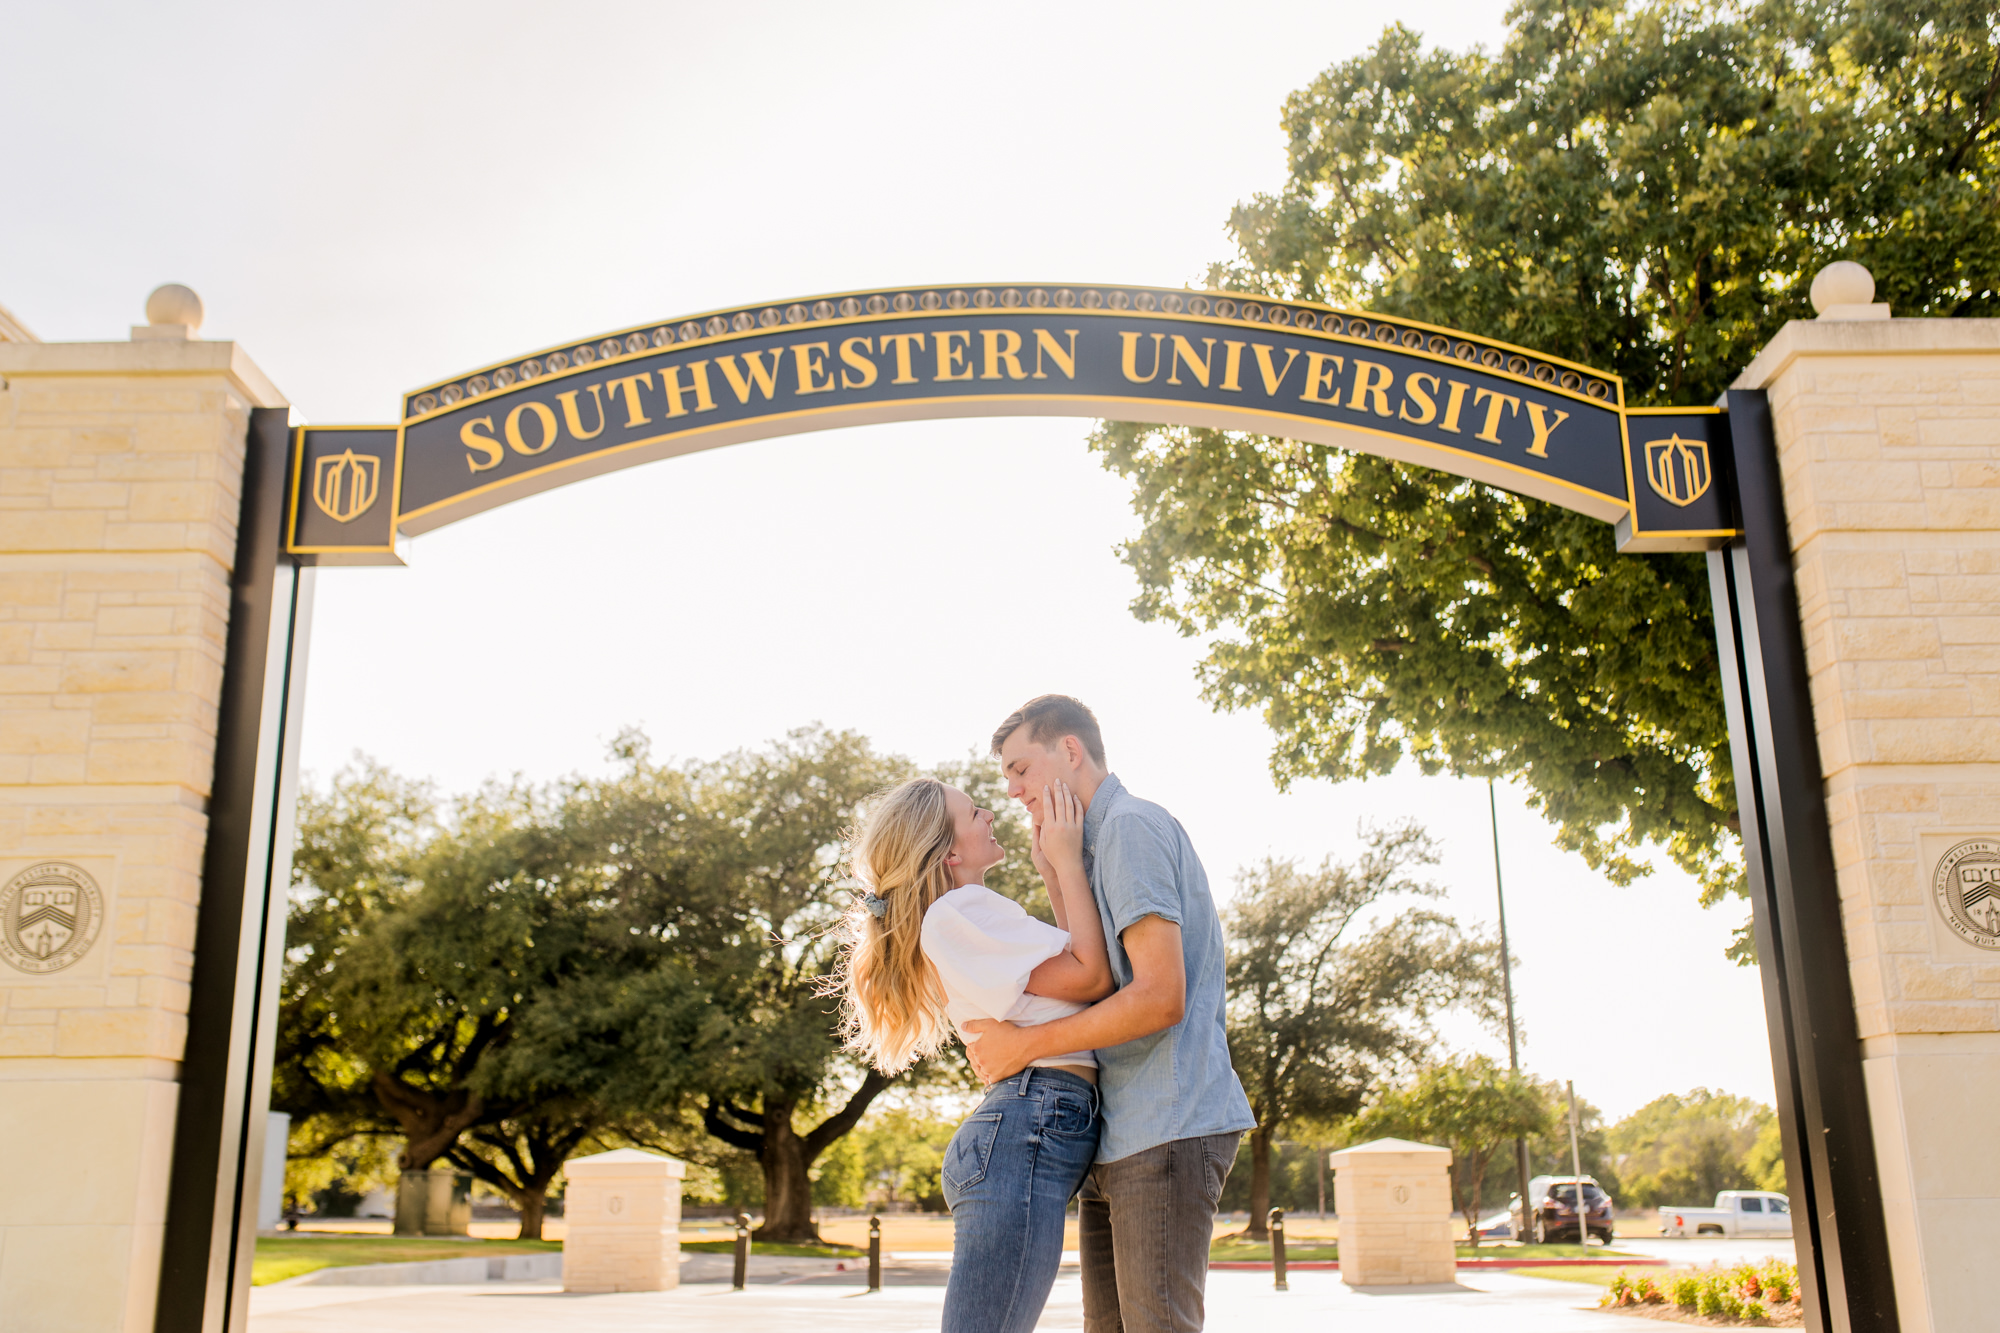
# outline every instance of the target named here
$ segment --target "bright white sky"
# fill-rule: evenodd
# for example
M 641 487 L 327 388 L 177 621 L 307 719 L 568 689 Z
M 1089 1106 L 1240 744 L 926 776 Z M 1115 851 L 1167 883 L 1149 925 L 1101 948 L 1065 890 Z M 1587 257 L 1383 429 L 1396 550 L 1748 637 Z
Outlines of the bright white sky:
M 1331 63 L 1361 53 L 1392 17 L 1451 48 L 1499 40 L 1502 0 L 1424 0 L 1379 8 L 1318 3 L 704 4 L 351 3 L 335 5 L 10 5 L 0 66 L 11 188 L 0 212 L 0 300 L 46 340 L 120 340 L 157 283 L 186 282 L 207 302 L 206 337 L 238 340 L 310 422 L 392 422 L 402 389 L 551 342 L 734 303 L 895 284 L 988 281 L 1182 283 L 1225 254 L 1231 205 L 1284 180 L 1283 99 Z M 1193 683 L 1199 646 L 1127 613 L 1136 586 L 1113 548 L 1135 530 L 1127 487 L 1084 450 L 1085 421 L 1028 419 L 861 427 L 659 462 L 531 499 L 415 540 L 406 570 L 332 570 L 321 575 L 305 736 L 307 767 L 323 778 L 358 750 L 457 790 L 515 770 L 536 779 L 598 767 L 616 730 L 637 722 L 666 754 L 705 757 L 819 720 L 926 762 L 963 755 L 1029 695 L 1063 689 L 1093 704 L 1122 777 L 1181 816 L 1219 887 L 1264 854 L 1312 860 L 1353 850 L 1357 821 L 1418 817 L 1443 841 L 1450 909 L 1470 925 L 1494 919 L 1494 872 L 1484 784 L 1415 776 L 1276 793 L 1258 718 L 1212 713 Z M 1618 889 L 1550 845 L 1550 829 L 1503 785 L 1499 819 L 1527 1064 L 1619 1115 L 1662 1093 L 1705 1084 L 1769 1100 L 1772 1087 L 1757 978 L 1721 958 L 1737 909 L 1703 913 L 1677 871 Z M 1504 1055 L 1504 1043 L 1465 1027 L 1453 1039 Z

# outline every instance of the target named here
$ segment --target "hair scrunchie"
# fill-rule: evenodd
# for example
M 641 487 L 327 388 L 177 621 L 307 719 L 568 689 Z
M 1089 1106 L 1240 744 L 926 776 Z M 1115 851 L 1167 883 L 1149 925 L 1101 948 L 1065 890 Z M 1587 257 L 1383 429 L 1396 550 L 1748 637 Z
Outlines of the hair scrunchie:
M 861 895 L 861 902 L 871 915 L 877 918 L 885 918 L 888 905 L 885 899 L 878 896 L 871 890 L 864 890 Z

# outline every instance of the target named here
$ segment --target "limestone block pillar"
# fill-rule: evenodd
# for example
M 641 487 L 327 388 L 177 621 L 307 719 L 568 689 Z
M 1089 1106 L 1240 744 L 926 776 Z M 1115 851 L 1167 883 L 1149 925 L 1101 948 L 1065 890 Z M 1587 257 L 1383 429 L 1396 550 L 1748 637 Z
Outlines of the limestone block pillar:
M 394 1234 L 406 1236 L 469 1236 L 471 1177 L 469 1173 L 442 1167 L 401 1171 L 399 1175 L 395 1211 Z
M 667 1290 L 678 1286 L 680 1253 L 678 1235 L 685 1164 L 679 1160 L 639 1150 L 623 1149 L 571 1160 L 564 1167 L 567 1185 L 564 1197 L 564 1290 L 578 1292 L 645 1291 Z
M 191 340 L 188 326 L 122 343 L 48 344 L 20 339 L 18 324 L 0 327 L 0 1183 L 0 1324 L 23 1333 L 151 1330 L 183 1047 L 248 413 L 285 402 L 234 344 Z
M 2000 1101 L 2000 621 L 2000 320 L 1891 318 L 1864 293 L 1823 304 L 1821 319 L 1787 324 L 1735 385 L 1768 391 L 1778 447 L 1812 696 L 1901 1326 L 1905 1333 L 1988 1327 L 1994 1318 L 1987 1279 L 2000 1222 L 2000 1158 L 1986 1148 Z
M 1358 1287 L 1454 1283 L 1456 1279 L 1455 1222 L 1449 1181 L 1450 1151 L 1441 1147 L 1387 1138 L 1332 1153 L 1329 1160 L 1334 1170 L 1340 1273 L 1345 1284 Z

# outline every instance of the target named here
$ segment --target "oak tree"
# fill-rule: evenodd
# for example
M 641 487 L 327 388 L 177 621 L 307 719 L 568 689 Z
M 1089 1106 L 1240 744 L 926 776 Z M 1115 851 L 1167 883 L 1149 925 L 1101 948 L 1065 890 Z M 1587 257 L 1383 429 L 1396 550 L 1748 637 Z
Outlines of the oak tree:
M 1285 102 L 1289 179 L 1234 210 L 1235 256 L 1210 270 L 1210 284 L 1399 315 L 1530 346 L 1618 374 L 1631 404 L 1707 404 L 1787 319 L 1810 317 L 1809 281 L 1830 260 L 1861 260 L 1899 315 L 1988 315 L 2000 308 L 2000 19 L 1972 0 L 1730 3 L 1521 0 L 1497 51 L 1427 49 L 1414 31 L 1394 24 L 1367 54 L 1336 64 Z M 1277 781 L 1373 776 L 1410 757 L 1426 772 L 1515 777 L 1572 849 L 1616 883 L 1647 872 L 1640 848 L 1654 843 L 1701 880 L 1704 902 L 1742 889 L 1737 813 L 1702 557 L 1618 555 L 1604 523 L 1422 468 L 1295 442 L 1215 431 L 1105 423 L 1093 439 L 1109 467 L 1133 479 L 1144 532 L 1123 551 L 1142 582 L 1134 612 L 1211 640 L 1201 680 L 1217 706 L 1260 710 L 1276 737 L 1271 762 Z

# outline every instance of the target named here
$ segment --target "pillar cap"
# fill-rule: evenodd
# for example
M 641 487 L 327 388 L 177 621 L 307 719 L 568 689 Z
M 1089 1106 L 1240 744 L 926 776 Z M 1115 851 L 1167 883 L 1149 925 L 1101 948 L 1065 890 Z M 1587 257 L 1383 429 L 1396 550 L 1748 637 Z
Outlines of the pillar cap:
M 1870 270 L 1857 262 L 1842 260 L 1825 265 L 1816 275 L 1810 287 L 1810 301 L 1821 320 L 1884 319 L 1889 317 L 1888 305 L 1874 303 L 1875 281 Z
M 1442 1158 L 1448 1161 L 1451 1155 L 1450 1148 L 1393 1138 L 1384 1138 L 1344 1149 L 1331 1154 L 1329 1160 L 1337 1168 L 1344 1163 L 1357 1167 L 1366 1166 L 1394 1167 L 1412 1159 Z
M 659 1175 L 674 1177 L 685 1177 L 686 1164 L 679 1159 L 635 1149 L 619 1149 L 612 1151 L 571 1159 L 563 1165 L 565 1174 L 572 1176 L 608 1175 L 629 1176 Z
M 157 287 L 148 297 L 145 308 L 148 325 L 133 327 L 133 339 L 192 339 L 204 321 L 204 308 L 199 296 L 189 287 L 175 282 Z

